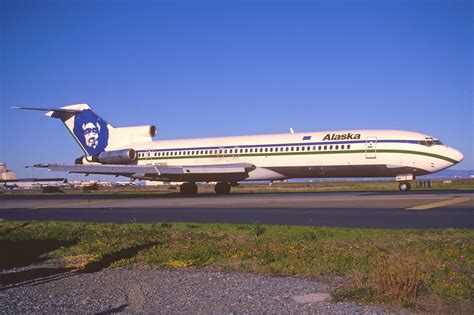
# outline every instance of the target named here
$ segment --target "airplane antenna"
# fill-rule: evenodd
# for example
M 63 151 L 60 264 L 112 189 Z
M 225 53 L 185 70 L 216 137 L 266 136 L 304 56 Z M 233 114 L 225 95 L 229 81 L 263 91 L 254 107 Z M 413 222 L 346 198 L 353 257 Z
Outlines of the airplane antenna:
M 290 128 L 290 133 L 293 134 L 295 133 L 293 128 Z

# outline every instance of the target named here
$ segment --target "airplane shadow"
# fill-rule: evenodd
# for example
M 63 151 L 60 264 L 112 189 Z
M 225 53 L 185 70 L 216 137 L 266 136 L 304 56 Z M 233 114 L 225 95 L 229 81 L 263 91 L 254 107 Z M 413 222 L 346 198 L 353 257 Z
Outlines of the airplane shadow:
M 30 239 L 28 240 L 0 240 L 0 248 L 4 254 L 0 255 L 0 269 L 6 269 L 17 268 L 31 265 L 32 264 L 37 264 L 45 261 L 49 258 L 43 256 L 44 254 L 65 246 L 70 246 L 77 243 L 51 239 L 43 240 Z
M 37 285 L 57 280 L 74 275 L 93 273 L 100 271 L 118 261 L 124 259 L 129 259 L 135 256 L 141 251 L 152 247 L 160 243 L 158 242 L 152 242 L 127 248 L 105 255 L 98 261 L 90 263 L 83 269 L 76 269 L 66 268 L 62 266 L 52 267 L 41 267 L 35 268 L 33 265 L 31 269 L 17 271 L 11 270 L 5 271 L 5 269 L 17 268 L 21 266 L 28 266 L 32 264 L 44 262 L 48 259 L 40 256 L 61 246 L 73 245 L 75 242 L 67 243 L 55 240 L 47 240 L 43 241 L 35 240 L 23 240 L 21 241 L 0 241 L 0 248 L 4 249 L 7 245 L 10 249 L 15 248 L 12 252 L 6 251 L 8 255 L 2 255 L 2 260 L 5 256 L 9 256 L 2 264 L 0 268 L 4 269 L 4 272 L 0 273 L 0 292 L 13 287 L 28 285 Z

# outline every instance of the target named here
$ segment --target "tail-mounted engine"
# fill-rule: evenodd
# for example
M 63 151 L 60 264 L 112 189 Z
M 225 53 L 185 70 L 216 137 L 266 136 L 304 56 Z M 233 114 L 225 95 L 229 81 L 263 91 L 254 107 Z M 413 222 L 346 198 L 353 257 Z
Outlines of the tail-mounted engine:
M 98 157 L 98 161 L 103 164 L 133 164 L 137 159 L 137 153 L 132 149 L 124 149 L 122 150 L 108 151 L 100 153 Z

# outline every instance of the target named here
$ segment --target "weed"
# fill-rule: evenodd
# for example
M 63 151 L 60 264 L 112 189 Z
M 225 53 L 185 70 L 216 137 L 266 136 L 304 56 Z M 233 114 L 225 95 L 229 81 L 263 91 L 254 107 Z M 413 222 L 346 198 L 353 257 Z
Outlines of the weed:
M 264 226 L 259 222 L 255 223 L 253 231 L 255 235 L 255 236 L 259 237 L 264 234 L 266 230 Z
M 172 224 L 171 223 L 164 221 L 166 222 L 162 222 L 161 225 L 162 228 L 171 228 L 172 226 Z
M 397 254 L 392 254 L 390 255 L 381 255 L 376 258 L 377 261 L 374 266 L 375 267 L 373 273 L 375 290 L 378 290 L 381 296 L 385 296 L 389 300 L 394 300 L 405 303 L 409 303 L 415 300 L 419 295 L 423 288 L 426 281 L 429 280 L 429 273 L 425 270 L 426 266 L 414 257 L 404 256 Z

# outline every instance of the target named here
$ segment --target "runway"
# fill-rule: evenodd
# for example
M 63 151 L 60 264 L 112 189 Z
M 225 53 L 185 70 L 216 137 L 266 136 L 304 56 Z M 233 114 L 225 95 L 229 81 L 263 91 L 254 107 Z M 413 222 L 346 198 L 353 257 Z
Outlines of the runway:
M 199 195 L 192 197 L 184 197 L 176 194 L 154 195 L 42 195 L 32 196 L 6 195 L 0 196 L 0 220 L 66 220 L 96 222 L 194 222 L 219 223 L 251 223 L 346 227 L 393 228 L 474 228 L 474 191 L 412 191 L 408 192 L 354 192 L 246 194 L 232 194 L 223 196 L 211 195 Z

